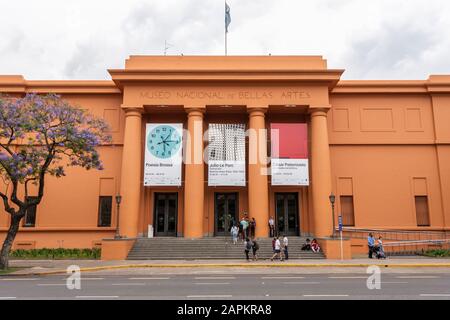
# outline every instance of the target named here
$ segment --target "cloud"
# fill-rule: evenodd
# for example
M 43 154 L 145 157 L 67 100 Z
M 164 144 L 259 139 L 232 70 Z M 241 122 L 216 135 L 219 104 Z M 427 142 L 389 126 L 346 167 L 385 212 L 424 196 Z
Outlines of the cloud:
M 163 54 L 165 41 L 170 44 L 168 54 L 222 55 L 224 51 L 224 0 L 127 0 L 126 5 L 124 1 L 98 0 L 32 1 L 20 0 L 12 1 L 0 0 L 1 12 L 8 12 L 0 21 L 0 74 L 12 73 L 22 74 L 29 79 L 110 79 L 106 69 L 123 67 L 124 61 L 130 54 Z M 247 54 L 260 55 L 322 55 L 329 60 L 329 68 L 345 68 L 344 78 L 363 79 L 425 79 L 431 73 L 450 73 L 450 2 L 446 0 L 428 0 L 425 6 L 422 0 L 382 0 L 372 1 L 350 0 L 227 0 L 231 8 L 232 20 L 228 37 L 228 52 L 232 55 Z

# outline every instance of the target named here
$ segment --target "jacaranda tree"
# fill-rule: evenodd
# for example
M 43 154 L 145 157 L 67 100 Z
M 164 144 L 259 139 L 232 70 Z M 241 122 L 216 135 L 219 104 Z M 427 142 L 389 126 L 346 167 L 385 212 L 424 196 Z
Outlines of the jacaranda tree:
M 65 168 L 71 166 L 78 166 L 87 169 L 103 169 L 97 149 L 99 145 L 110 142 L 111 138 L 108 132 L 108 127 L 104 120 L 93 116 L 81 109 L 73 106 L 59 96 L 51 94 L 47 95 L 28 94 L 22 98 L 0 97 L 0 177 L 4 180 L 0 182 L 0 202 L 2 199 L 5 210 L 10 216 L 10 225 L 1 250 L 0 259 L 0 269 L 8 268 L 9 254 L 14 240 L 19 229 L 20 223 L 29 207 L 39 205 L 44 195 L 46 175 L 59 178 L 65 176 Z M 33 194 L 31 194 L 31 184 L 35 185 Z

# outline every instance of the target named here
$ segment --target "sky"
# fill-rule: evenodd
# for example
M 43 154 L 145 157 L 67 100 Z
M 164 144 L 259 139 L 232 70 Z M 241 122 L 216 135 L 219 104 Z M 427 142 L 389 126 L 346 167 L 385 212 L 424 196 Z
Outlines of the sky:
M 224 0 L 0 0 L 0 74 L 22 74 L 27 79 L 111 79 L 106 69 L 123 68 L 125 59 L 131 54 L 164 55 L 166 40 L 169 45 L 166 54 L 171 55 L 224 55 Z M 426 79 L 431 74 L 450 74 L 450 1 L 445 0 L 227 0 L 231 10 L 231 22 L 228 35 L 228 55 L 321 55 L 328 60 L 329 68 L 346 69 L 342 79 Z

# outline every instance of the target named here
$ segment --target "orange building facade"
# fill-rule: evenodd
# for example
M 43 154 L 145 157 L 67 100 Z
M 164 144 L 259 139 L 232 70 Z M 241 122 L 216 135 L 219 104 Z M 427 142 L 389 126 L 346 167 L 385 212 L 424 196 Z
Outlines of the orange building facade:
M 120 235 L 131 239 L 152 235 L 194 238 L 227 235 L 230 222 L 224 220 L 225 215 L 236 221 L 247 215 L 256 219 L 256 237 L 269 237 L 268 218 L 273 217 L 279 232 L 291 235 L 310 235 L 320 238 L 329 237 L 338 223 L 338 216 L 342 215 L 344 225 L 351 228 L 450 231 L 450 76 L 432 76 L 422 81 L 341 81 L 344 70 L 327 69 L 327 61 L 318 56 L 246 56 L 210 57 L 200 56 L 130 56 L 122 70 L 109 70 L 113 81 L 28 81 L 20 76 L 0 76 L 0 93 L 12 96 L 22 96 L 28 92 L 59 94 L 72 103 L 106 120 L 110 124 L 113 143 L 99 147 L 105 169 L 97 172 L 71 168 L 63 179 L 49 178 L 42 202 L 24 223 L 16 239 L 15 248 L 38 248 L 47 247 L 88 248 L 100 245 L 103 239 L 114 238 L 118 221 Z M 245 176 L 243 185 L 212 185 L 208 179 L 208 164 L 203 161 L 209 140 L 201 136 L 212 124 L 239 124 L 262 135 L 245 138 Z M 179 185 L 144 185 L 144 166 L 149 137 L 146 128 L 148 124 L 158 125 L 179 123 L 190 137 L 182 140 L 182 151 L 198 161 L 185 161 L 181 164 Z M 274 184 L 265 157 L 271 155 L 270 127 L 274 125 L 303 124 L 307 127 L 306 143 L 309 182 L 303 185 Z M 0 208 L 0 239 L 4 237 L 10 217 Z M 334 217 L 329 198 L 331 192 L 336 196 Z M 119 214 L 115 199 L 116 194 L 122 197 Z M 251 150 L 263 155 L 251 160 Z

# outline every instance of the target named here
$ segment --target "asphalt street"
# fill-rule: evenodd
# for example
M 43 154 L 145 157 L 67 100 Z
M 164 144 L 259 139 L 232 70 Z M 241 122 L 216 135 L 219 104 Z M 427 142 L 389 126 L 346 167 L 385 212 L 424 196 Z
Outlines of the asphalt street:
M 301 299 L 439 299 L 450 300 L 450 274 L 445 272 L 384 273 L 380 275 L 381 289 L 369 289 L 367 285 L 369 274 L 361 273 L 307 273 L 293 272 L 273 273 L 270 269 L 251 273 L 201 273 L 162 272 L 155 274 L 99 274 L 93 273 L 81 275 L 80 283 L 81 289 L 71 289 L 67 287 L 67 275 L 20 277 L 0 277 L 0 300 L 35 299 L 55 300 L 64 299 L 149 299 L 202 300 L 213 299 L 217 300 L 276 299 L 296 300 Z M 76 284 L 73 278 L 68 284 Z

